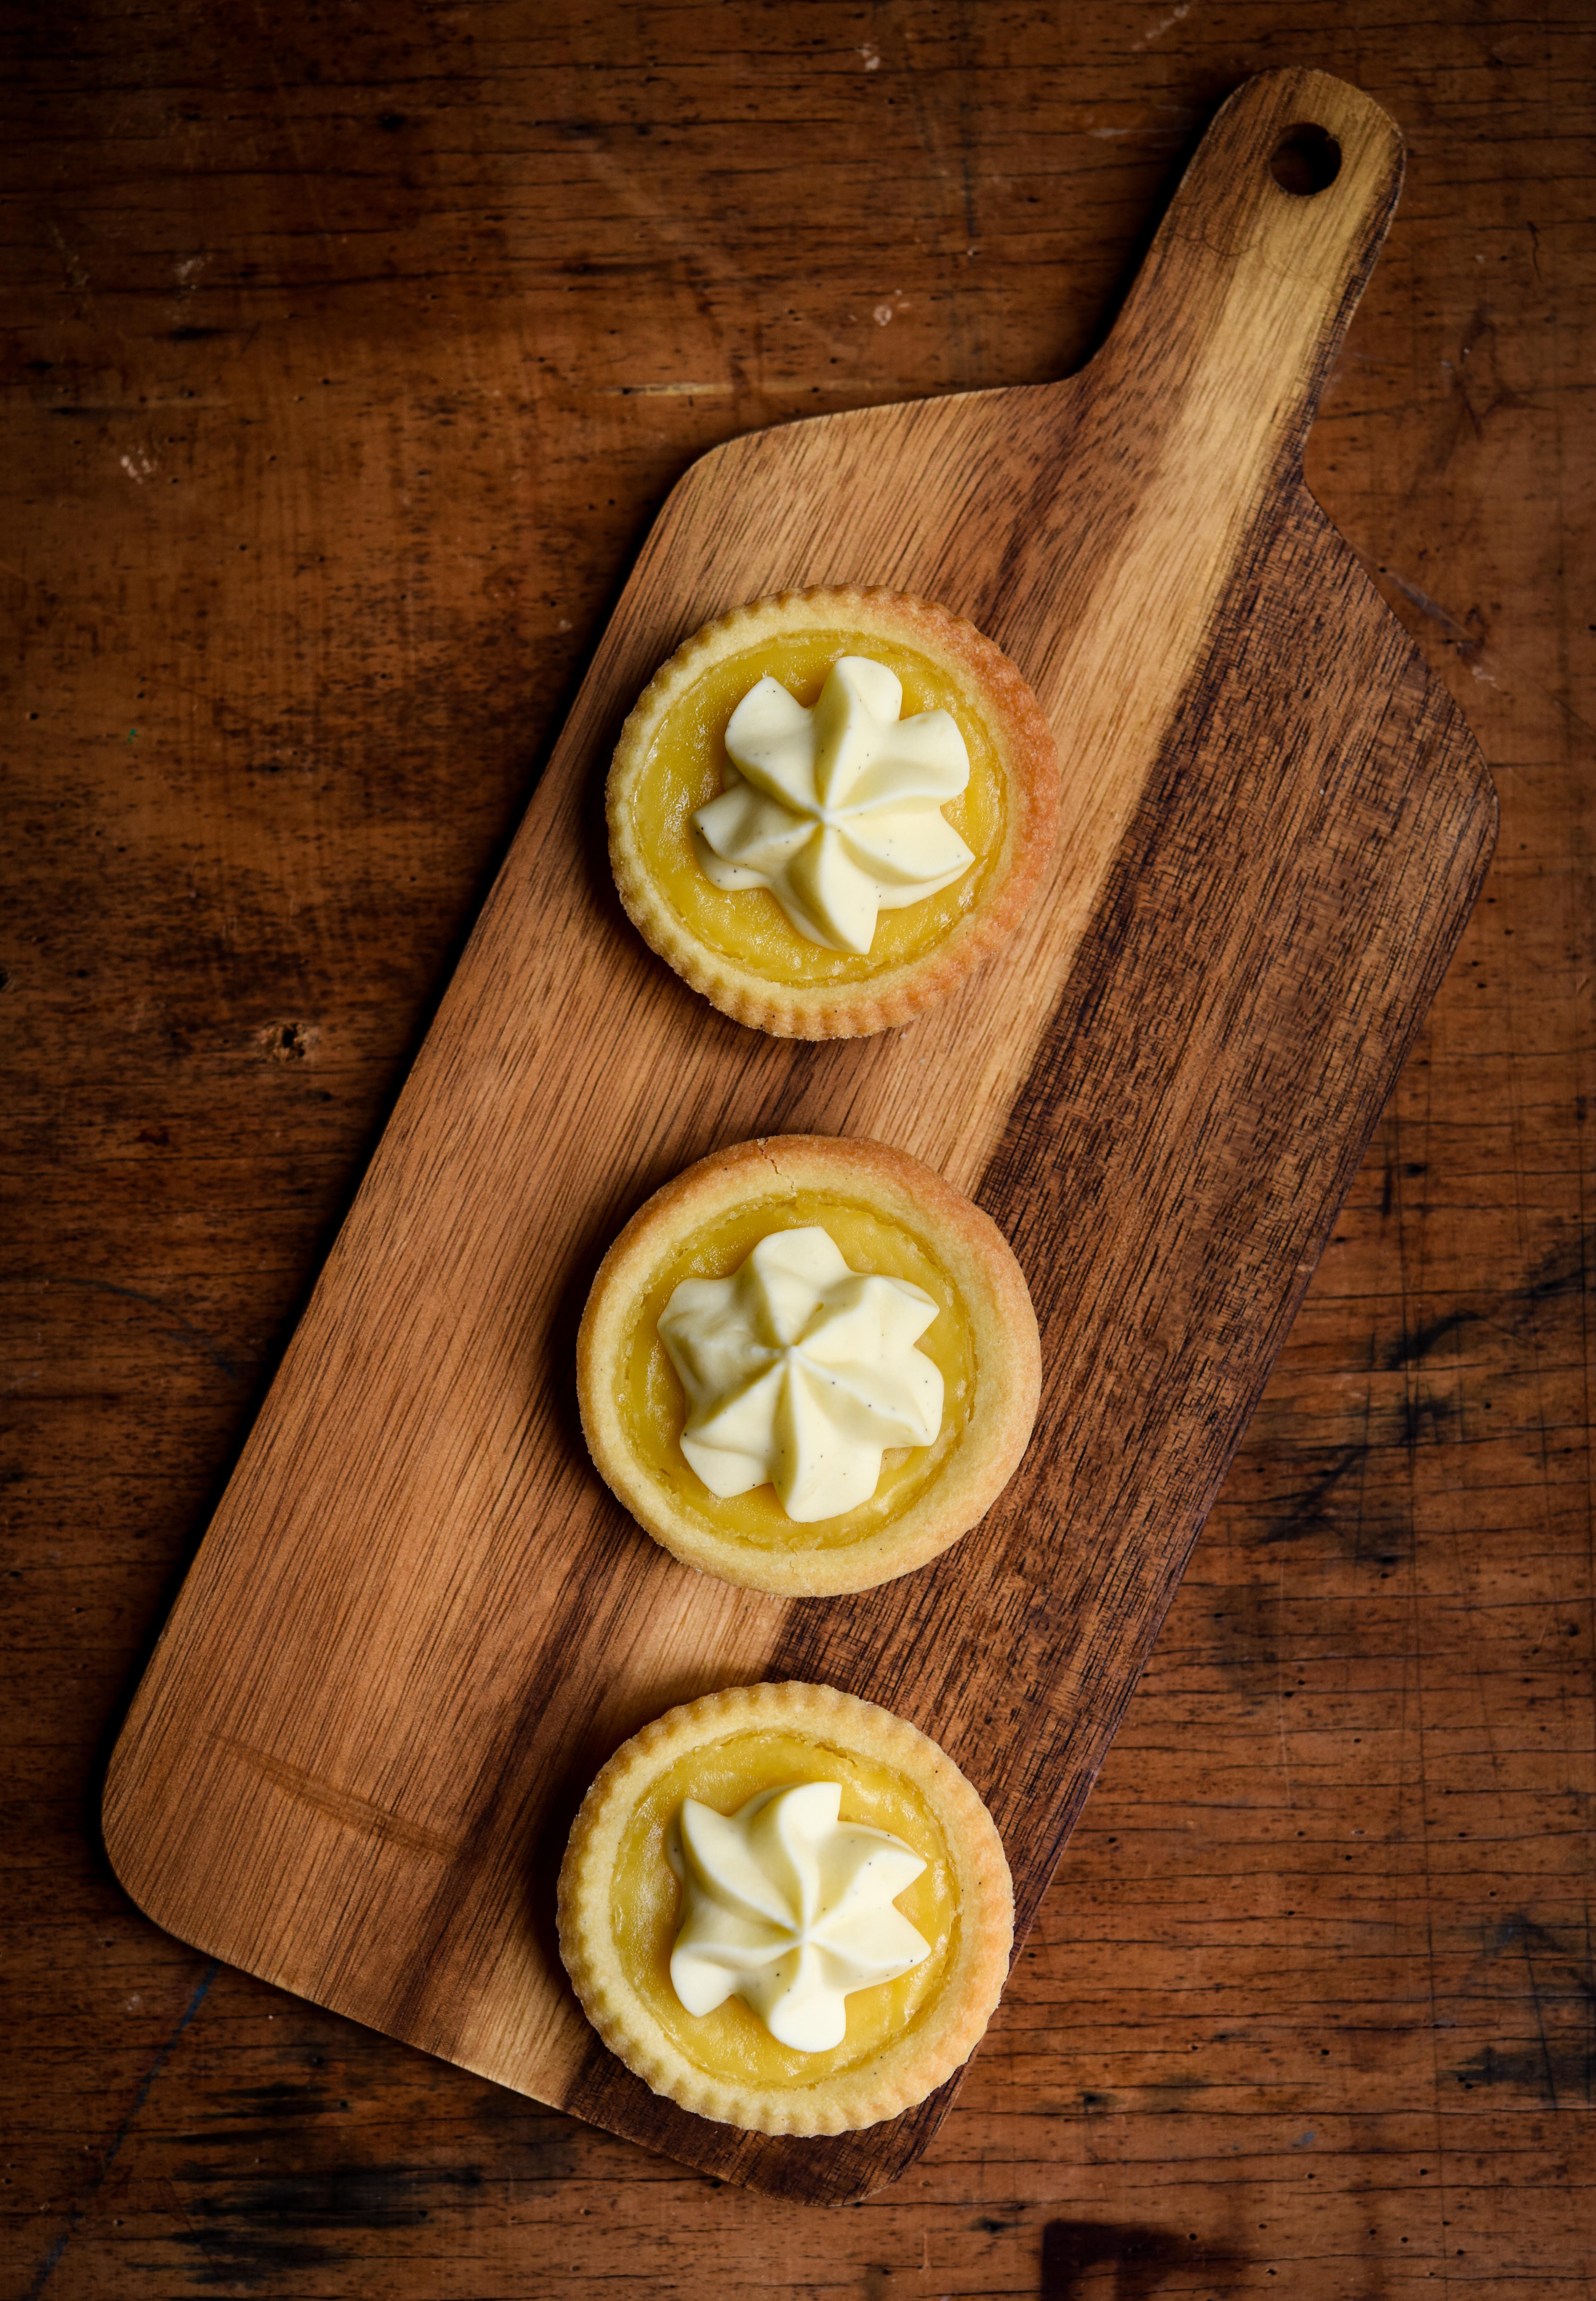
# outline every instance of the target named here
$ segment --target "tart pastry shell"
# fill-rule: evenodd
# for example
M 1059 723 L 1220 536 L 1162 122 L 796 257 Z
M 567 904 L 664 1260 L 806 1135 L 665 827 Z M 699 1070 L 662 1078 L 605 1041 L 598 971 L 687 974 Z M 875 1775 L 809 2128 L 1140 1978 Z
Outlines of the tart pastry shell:
M 925 1564 L 979 1522 L 1018 1465 L 1033 1426 L 1040 1393 L 1041 1351 L 1025 1277 L 1007 1241 L 991 1219 L 925 1165 L 887 1145 L 832 1136 L 764 1137 L 716 1153 L 684 1171 L 648 1201 L 617 1237 L 596 1275 L 579 1331 L 576 1375 L 583 1430 L 594 1463 L 618 1499 L 649 1535 L 684 1562 L 727 1582 L 788 1595 L 827 1595 L 872 1587 Z M 860 1204 L 927 1247 L 950 1284 L 967 1324 L 973 1357 L 973 1398 L 957 1442 L 929 1480 L 896 1515 L 856 1538 L 807 1544 L 798 1525 L 781 1547 L 767 1547 L 715 1522 L 716 1501 L 705 1487 L 698 1508 L 686 1506 L 636 1446 L 620 1406 L 620 1378 L 639 1305 L 679 1241 L 753 1200 L 779 1197 L 783 1192 L 818 1191 Z
M 999 1833 L 977 1791 L 939 1746 L 901 1718 L 835 1688 L 790 1682 L 729 1689 L 673 1709 L 621 1746 L 595 1779 L 578 1812 L 558 1880 L 560 1953 L 582 2007 L 606 2046 L 657 2093 L 703 2117 L 770 2134 L 829 2135 L 879 2123 L 923 2101 L 969 2058 L 997 2006 L 1007 1969 L 1013 1933 L 1012 1882 Z M 761 2086 L 706 2074 L 662 2027 L 634 1983 L 615 1937 L 611 1900 L 614 1876 L 626 1827 L 652 1785 L 684 1754 L 741 1734 L 773 1728 L 812 1737 L 902 1775 L 922 1796 L 940 1828 L 953 1872 L 958 1912 L 957 1936 L 940 1987 L 907 2030 L 855 2068 L 831 2071 L 810 2083 Z
M 731 610 L 690 636 L 658 671 L 625 722 L 609 771 L 606 802 L 610 858 L 622 903 L 646 941 L 683 980 L 733 1020 L 778 1036 L 819 1039 L 866 1035 L 903 1024 L 946 996 L 1012 932 L 1030 899 L 1055 841 L 1059 775 L 1052 732 L 1041 706 L 1015 665 L 970 623 L 938 605 L 882 589 L 822 588 L 767 598 Z M 634 806 L 637 789 L 667 716 L 714 665 L 727 657 L 798 632 L 846 630 L 851 652 L 868 654 L 873 638 L 914 648 L 947 677 L 990 738 L 999 760 L 1005 793 L 1004 826 L 998 852 L 979 859 L 985 881 L 980 899 L 931 950 L 859 980 L 797 985 L 772 979 L 698 935 L 663 893 Z

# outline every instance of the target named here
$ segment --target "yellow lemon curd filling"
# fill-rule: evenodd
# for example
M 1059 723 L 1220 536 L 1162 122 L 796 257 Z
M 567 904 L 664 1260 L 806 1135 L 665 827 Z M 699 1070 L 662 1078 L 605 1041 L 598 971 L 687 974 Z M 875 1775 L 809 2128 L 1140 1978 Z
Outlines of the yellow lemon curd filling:
M 798 2087 L 855 2068 L 911 2030 L 939 1995 L 958 1944 L 957 1886 L 946 1837 L 916 1786 L 894 1770 L 813 1736 L 759 1728 L 688 1751 L 648 1786 L 623 1833 L 612 1878 L 609 1912 L 613 1937 L 628 1979 L 660 2026 L 686 2057 L 710 2077 L 762 2087 Z M 894 1903 L 931 1945 L 931 1955 L 898 1979 L 851 1993 L 846 2001 L 847 2031 L 840 2046 L 813 2053 L 781 2045 L 736 1996 L 702 2016 L 687 2013 L 673 1988 L 668 1964 L 680 1925 L 681 1892 L 664 1850 L 668 1826 L 689 1796 L 729 1816 L 761 1790 L 822 1778 L 841 1786 L 840 1820 L 885 1830 L 910 1845 L 927 1866 Z
M 874 1534 L 901 1515 L 938 1474 L 967 1430 L 974 1400 L 975 1353 L 971 1326 L 953 1282 L 924 1241 L 865 1202 L 817 1188 L 773 1192 L 727 1210 L 673 1244 L 633 1306 L 617 1370 L 621 1420 L 634 1458 L 682 1510 L 714 1534 L 765 1549 L 839 1548 Z M 770 1484 L 724 1500 L 711 1494 L 688 1463 L 680 1445 L 688 1411 L 684 1393 L 658 1333 L 658 1322 L 677 1284 L 689 1278 L 724 1278 L 739 1268 L 759 1242 L 774 1233 L 811 1225 L 823 1226 L 852 1270 L 902 1278 L 922 1288 L 937 1303 L 938 1314 L 915 1347 L 934 1361 L 944 1380 L 941 1428 L 932 1446 L 887 1450 L 873 1497 L 837 1518 L 798 1523 L 790 1518 Z
M 1002 850 L 1006 816 L 1005 781 L 993 738 L 953 677 L 915 649 L 871 632 L 841 629 L 778 635 L 715 664 L 671 707 L 659 729 L 631 798 L 633 828 L 655 885 L 689 933 L 766 980 L 801 986 L 866 981 L 918 959 L 936 946 L 982 900 Z M 724 789 L 725 731 L 737 706 L 763 676 L 773 676 L 807 708 L 814 708 L 832 665 L 848 653 L 865 656 L 892 670 L 903 686 L 902 717 L 943 707 L 958 725 L 971 761 L 968 786 L 940 812 L 978 859 L 953 885 L 903 908 L 881 912 L 868 954 L 835 951 L 809 941 L 790 925 L 773 895 L 765 887 L 727 891 L 714 887 L 698 863 L 692 841 L 691 815 Z

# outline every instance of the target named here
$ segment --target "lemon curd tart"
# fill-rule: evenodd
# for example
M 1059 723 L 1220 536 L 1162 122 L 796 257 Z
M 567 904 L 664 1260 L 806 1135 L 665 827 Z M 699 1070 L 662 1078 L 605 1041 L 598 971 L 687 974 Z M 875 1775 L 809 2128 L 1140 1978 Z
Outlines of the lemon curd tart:
M 781 1036 L 856 1037 L 903 1023 L 949 992 L 1016 925 L 1053 844 L 1057 808 L 1057 765 L 1047 716 L 1017 667 L 968 622 L 933 604 L 883 590 L 823 589 L 761 599 L 717 618 L 684 642 L 656 675 L 627 720 L 608 774 L 606 806 L 612 866 L 624 908 L 648 942 L 683 979 L 735 1020 Z
M 674 1709 L 623 1745 L 594 1781 L 577 1816 L 558 1881 L 560 1951 L 581 2003 L 607 2046 L 654 2089 L 700 2115 L 767 2133 L 826 2134 L 873 2124 L 920 2102 L 969 2057 L 999 2001 L 1012 1940 L 1012 1886 L 998 1831 L 975 1790 L 944 1753 L 905 1719 L 832 1688 L 789 1683 L 730 1689 Z
M 693 1166 L 648 1201 L 614 1242 L 597 1274 L 578 1335 L 578 1393 L 585 1435 L 597 1468 L 641 1527 L 683 1561 L 730 1582 L 789 1594 L 824 1594 L 871 1587 L 932 1559 L 979 1520 L 1017 1466 L 1032 1428 L 1040 1387 L 1040 1345 L 1029 1292 L 1012 1251 L 990 1218 L 922 1163 L 884 1145 L 821 1136 L 784 1136 L 736 1145 Z

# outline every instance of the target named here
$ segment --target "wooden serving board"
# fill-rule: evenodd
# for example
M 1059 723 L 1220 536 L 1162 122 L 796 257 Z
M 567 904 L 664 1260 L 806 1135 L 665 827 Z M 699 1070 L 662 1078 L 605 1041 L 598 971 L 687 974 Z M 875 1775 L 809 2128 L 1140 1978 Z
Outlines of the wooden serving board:
M 1398 197 L 1400 139 L 1374 103 L 1322 74 L 1284 71 L 1249 83 L 1218 114 L 1103 351 L 1072 381 L 836 415 L 731 441 L 689 470 L 656 523 L 139 1689 L 105 1791 L 106 1842 L 129 1892 L 177 1936 L 290 1989 L 724 2177 L 817 2200 L 856 2196 L 900 2172 L 935 2131 L 953 2087 L 894 2123 L 824 2142 L 742 2136 L 661 2103 L 599 2048 L 565 1986 L 553 1945 L 553 1885 L 570 1818 L 588 1779 L 619 1741 L 671 1703 L 723 1685 L 787 1675 L 837 1684 L 906 1714 L 940 1739 L 988 1799 L 1009 1849 L 1024 1933 L 1079 1812 L 1386 1094 L 1470 907 L 1492 843 L 1494 796 L 1467 731 L 1300 481 L 1303 432 Z M 873 1135 L 916 1153 L 979 1200 L 1011 1237 L 1034 1293 L 1044 1343 L 1044 1402 L 1026 1461 L 984 1523 L 929 1569 L 853 1599 L 782 1602 L 700 1578 L 640 1535 L 589 1468 L 573 1405 L 573 1332 L 596 1261 L 629 1213 L 688 1161 L 733 1140 L 781 1130 Z M 652 958 L 622 916 L 604 858 L 601 782 L 624 710 L 680 638 L 737 600 L 813 582 L 889 583 L 963 611 L 1018 659 L 1055 720 L 1064 773 L 1064 826 L 1050 873 L 1015 943 L 947 1006 L 907 1031 L 838 1045 L 776 1042 L 727 1023 Z M 1302 122 L 1340 144 L 1340 174 L 1312 197 L 1280 188 L 1270 155 Z

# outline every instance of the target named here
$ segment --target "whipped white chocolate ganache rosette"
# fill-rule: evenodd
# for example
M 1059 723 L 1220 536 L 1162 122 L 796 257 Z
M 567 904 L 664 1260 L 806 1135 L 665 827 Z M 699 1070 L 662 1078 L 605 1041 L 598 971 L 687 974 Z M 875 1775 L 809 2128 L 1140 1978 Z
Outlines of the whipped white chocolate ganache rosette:
M 770 2133 L 823 2134 L 870 2125 L 915 2104 L 953 2072 L 977 2044 L 1001 1991 L 1012 1936 L 1012 1887 L 999 1835 L 977 1793 L 945 1753 L 903 1719 L 831 1688 L 790 1683 L 730 1689 L 672 1711 L 623 1745 L 592 1784 L 577 1817 L 558 1884 L 560 1951 L 583 2007 L 607 2046 L 655 2089 L 699 2114 Z
M 681 1922 L 668 1967 L 673 1990 L 689 2014 L 704 2015 L 739 1996 L 778 2043 L 808 2054 L 836 2048 L 846 2036 L 848 1996 L 900 1978 L 932 1955 L 932 1945 L 895 1904 L 926 1868 L 925 1858 L 892 1834 L 840 1819 L 841 1786 L 824 1777 L 759 1790 L 730 1815 L 688 1796 L 667 1827 L 665 1855 L 681 1890 Z
M 1034 1419 L 1040 1376 L 1037 1328 L 1023 1273 L 996 1226 L 927 1167 L 882 1144 L 793 1135 L 737 1145 L 688 1169 L 648 1201 L 617 1238 L 597 1274 L 578 1336 L 578 1392 L 585 1435 L 597 1468 L 647 1532 L 688 1563 L 727 1580 L 776 1592 L 815 1594 L 866 1588 L 932 1559 L 979 1520 L 1019 1462 Z
M 1015 665 L 967 622 L 934 605 L 882 590 L 784 593 L 734 610 L 696 632 L 661 668 L 627 720 L 610 770 L 606 798 L 612 864 L 623 906 L 648 941 L 686 981 L 735 1019 L 777 1034 L 818 1038 L 860 1035 L 905 1021 L 946 994 L 1015 925 L 1053 844 L 1058 781 L 1051 732 L 1039 703 Z
M 770 1484 L 789 1519 L 801 1525 L 838 1517 L 873 1497 L 889 1448 L 924 1449 L 934 1443 L 942 1425 L 945 1385 L 940 1368 L 916 1343 L 938 1315 L 938 1303 L 923 1288 L 893 1275 L 853 1271 L 823 1224 L 766 1233 L 738 1269 L 725 1278 L 688 1278 L 675 1285 L 657 1328 L 687 1399 L 681 1452 L 710 1494 L 723 1501 Z
M 867 657 L 843 656 L 831 666 L 814 707 L 806 707 L 770 674 L 760 678 L 734 710 L 725 732 L 724 790 L 692 815 L 695 852 L 706 879 L 722 891 L 768 888 L 798 935 L 825 949 L 866 956 L 873 948 L 881 912 L 920 903 L 965 876 L 976 858 L 941 811 L 968 789 L 971 759 L 957 720 L 941 707 L 903 717 L 903 683 L 890 668 Z

